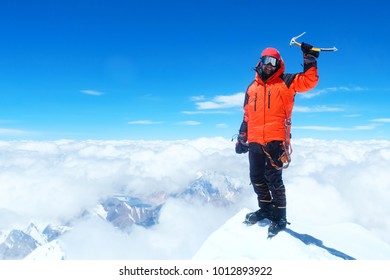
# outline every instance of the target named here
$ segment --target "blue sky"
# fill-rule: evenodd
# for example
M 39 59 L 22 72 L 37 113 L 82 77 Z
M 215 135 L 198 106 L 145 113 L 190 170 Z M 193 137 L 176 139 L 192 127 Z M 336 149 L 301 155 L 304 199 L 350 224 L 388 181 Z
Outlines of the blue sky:
M 113 139 L 188 139 L 218 136 L 229 138 L 236 133 L 242 120 L 243 93 L 254 77 L 253 69 L 263 48 L 271 46 L 279 49 L 286 64 L 286 72 L 293 73 L 301 71 L 302 56 L 299 48 L 289 46 L 290 38 L 306 31 L 306 35 L 299 39 L 319 47 L 337 46 L 338 52 L 321 54 L 318 62 L 320 81 L 316 89 L 296 98 L 293 120 L 293 137 L 349 140 L 376 139 L 389 139 L 390 124 L 388 67 L 390 44 L 388 25 L 388 13 L 385 4 L 350 2 L 341 7 L 339 1 L 309 2 L 279 1 L 277 5 L 272 1 L 238 0 L 212 1 L 208 0 L 166 1 L 149 0 L 137 1 L 114 0 L 110 1 L 93 0 L 43 1 L 14 0 L 0 2 L 0 140 Z

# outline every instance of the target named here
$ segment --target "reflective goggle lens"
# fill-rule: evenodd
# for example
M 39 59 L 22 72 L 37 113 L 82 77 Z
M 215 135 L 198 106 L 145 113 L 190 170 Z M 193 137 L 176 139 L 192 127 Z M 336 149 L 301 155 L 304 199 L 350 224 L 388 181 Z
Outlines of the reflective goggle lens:
M 276 58 L 269 56 L 265 56 L 261 58 L 261 63 L 264 65 L 271 64 L 271 66 L 276 67 L 278 64 L 278 60 Z

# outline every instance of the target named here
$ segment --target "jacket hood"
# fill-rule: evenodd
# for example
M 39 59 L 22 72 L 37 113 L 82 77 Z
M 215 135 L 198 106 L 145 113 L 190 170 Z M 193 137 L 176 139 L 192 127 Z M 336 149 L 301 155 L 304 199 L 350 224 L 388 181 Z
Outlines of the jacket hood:
M 281 58 L 280 54 L 278 50 L 274 48 L 269 48 L 271 47 L 264 49 L 261 55 L 261 57 L 268 56 L 269 56 L 279 59 Z
M 271 56 L 276 58 L 279 59 L 280 63 L 280 64 L 279 68 L 275 71 L 275 73 L 268 78 L 267 81 L 268 82 L 283 74 L 284 74 L 285 69 L 285 65 L 283 60 L 278 50 L 274 48 L 267 48 L 265 49 L 264 49 L 261 55 L 261 57 L 266 56 Z M 258 74 L 257 71 L 255 77 L 255 78 L 257 82 L 263 83 L 262 79 L 261 78 Z M 259 65 L 260 61 L 259 63 L 256 65 Z

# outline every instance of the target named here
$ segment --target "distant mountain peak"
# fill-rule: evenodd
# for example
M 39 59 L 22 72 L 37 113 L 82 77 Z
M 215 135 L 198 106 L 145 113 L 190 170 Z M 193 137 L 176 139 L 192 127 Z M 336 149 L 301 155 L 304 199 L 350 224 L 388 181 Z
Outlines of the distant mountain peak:
M 0 244 L 0 259 L 19 259 L 23 258 L 29 254 L 37 248 L 39 244 L 34 238 L 24 232 L 20 230 L 15 229 L 10 232 L 4 242 Z
M 211 203 L 222 206 L 226 206 L 234 202 L 234 200 L 241 191 L 242 187 L 240 183 L 236 182 L 224 173 L 204 170 L 197 172 L 196 180 L 195 178 L 184 191 L 176 195 L 177 197 L 181 197 L 187 200 L 197 199 L 205 203 Z

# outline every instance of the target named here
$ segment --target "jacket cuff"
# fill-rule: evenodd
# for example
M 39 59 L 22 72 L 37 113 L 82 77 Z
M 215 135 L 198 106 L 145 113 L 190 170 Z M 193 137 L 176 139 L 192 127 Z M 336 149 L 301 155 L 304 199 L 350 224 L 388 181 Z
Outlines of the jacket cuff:
M 247 136 L 247 124 L 244 120 L 241 125 L 239 130 L 239 134 L 241 134 L 245 136 Z
M 304 62 L 304 72 L 305 72 L 311 68 L 313 67 L 317 67 L 317 62 L 315 58 L 314 57 L 314 62 L 313 60 L 309 61 L 309 60 L 307 61 L 305 57 Z

